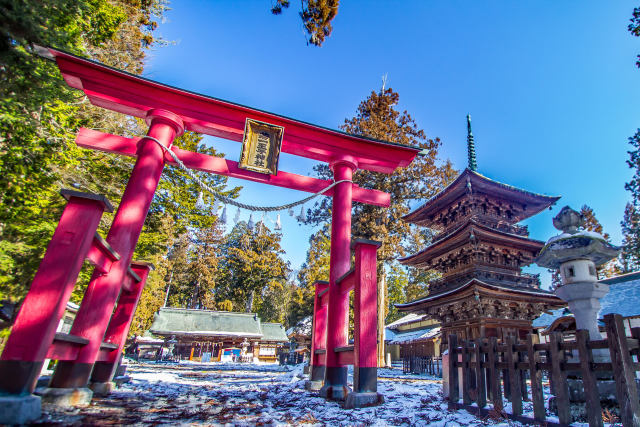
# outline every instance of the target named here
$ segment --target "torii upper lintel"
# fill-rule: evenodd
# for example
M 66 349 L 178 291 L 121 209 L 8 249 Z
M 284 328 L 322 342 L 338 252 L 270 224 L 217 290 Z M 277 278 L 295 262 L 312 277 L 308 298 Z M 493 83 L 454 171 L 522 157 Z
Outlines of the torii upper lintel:
M 226 101 L 180 89 L 109 67 L 105 65 L 52 48 L 38 48 L 40 55 L 55 60 L 67 84 L 83 91 L 94 105 L 144 119 L 151 109 L 164 109 L 180 116 L 187 130 L 241 142 L 247 117 L 285 127 L 282 151 L 291 154 L 329 163 L 344 155 L 354 159 L 358 168 L 390 174 L 399 167 L 404 167 L 410 164 L 420 150 L 420 148 L 360 137 Z

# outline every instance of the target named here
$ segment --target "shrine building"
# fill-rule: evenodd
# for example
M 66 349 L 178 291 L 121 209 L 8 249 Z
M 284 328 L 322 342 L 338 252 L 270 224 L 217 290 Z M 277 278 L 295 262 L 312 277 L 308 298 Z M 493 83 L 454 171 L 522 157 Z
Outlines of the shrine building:
M 204 362 L 223 361 L 242 361 L 277 362 L 277 355 L 281 348 L 288 347 L 288 339 L 283 326 L 279 323 L 261 322 L 257 314 L 177 308 L 160 308 L 149 331 L 155 336 L 175 341 L 175 357 L 185 360 L 192 360 Z
M 470 120 L 468 116 L 469 166 L 447 187 L 423 205 L 403 218 L 407 222 L 432 229 L 436 234 L 431 244 L 420 252 L 401 259 L 402 264 L 426 270 L 435 270 L 441 273 L 441 278 L 431 282 L 428 296 L 397 306 L 399 311 L 423 314 L 440 322 L 442 329 L 442 344 L 446 347 L 449 334 L 456 334 L 459 339 L 473 339 L 483 337 L 496 337 L 500 339 L 512 336 L 523 338 L 532 331 L 532 321 L 546 311 L 565 306 L 565 302 L 548 291 L 541 289 L 538 276 L 521 272 L 522 267 L 529 265 L 544 246 L 544 242 L 530 239 L 527 227 L 516 224 L 553 205 L 559 198 L 534 193 L 491 180 L 477 172 Z

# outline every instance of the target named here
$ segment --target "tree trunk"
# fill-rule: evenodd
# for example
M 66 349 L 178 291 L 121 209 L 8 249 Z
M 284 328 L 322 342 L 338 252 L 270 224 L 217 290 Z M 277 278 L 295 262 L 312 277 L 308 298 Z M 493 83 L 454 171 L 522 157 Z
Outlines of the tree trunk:
M 254 301 L 254 296 L 255 292 L 253 289 L 248 296 L 247 301 L 246 300 L 245 312 L 250 313 L 252 312 L 253 303 Z

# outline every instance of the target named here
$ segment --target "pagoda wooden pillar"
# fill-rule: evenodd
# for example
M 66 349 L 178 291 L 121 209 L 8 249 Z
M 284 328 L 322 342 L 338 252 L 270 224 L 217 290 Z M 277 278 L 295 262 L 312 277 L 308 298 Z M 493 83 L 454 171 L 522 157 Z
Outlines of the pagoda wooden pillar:
M 344 400 L 349 392 L 347 384 L 347 365 L 340 361 L 339 356 L 334 349 L 348 345 L 349 291 L 345 292 L 337 283 L 338 279 L 349 271 L 351 254 L 350 250 L 351 228 L 352 182 L 344 182 L 336 185 L 333 198 L 332 211 L 330 260 L 330 275 L 328 297 L 328 311 L 326 357 L 326 368 L 324 385 L 320 391 L 320 395 L 329 399 Z M 345 157 L 331 163 L 330 166 L 333 172 L 335 182 L 343 180 L 351 181 L 353 172 L 357 167 L 356 160 Z
M 81 388 L 87 385 L 105 333 L 121 288 L 126 278 L 133 253 L 162 173 L 165 162 L 165 154 L 155 141 L 148 139 L 142 139 L 138 148 L 137 159 L 106 240 L 122 256 L 105 275 L 95 271 L 89 284 L 71 330 L 72 335 L 87 339 L 91 341 L 79 351 L 75 361 L 60 361 L 50 383 L 50 388 Z M 155 138 L 167 147 L 171 147 L 174 138 L 183 132 L 184 126 L 179 116 L 164 110 L 152 110 L 147 113 L 146 120 L 149 125 L 148 136 Z

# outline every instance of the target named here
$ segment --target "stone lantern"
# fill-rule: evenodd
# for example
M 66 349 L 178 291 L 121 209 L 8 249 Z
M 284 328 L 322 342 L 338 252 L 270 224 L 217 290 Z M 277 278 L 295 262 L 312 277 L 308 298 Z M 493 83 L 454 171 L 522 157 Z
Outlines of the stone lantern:
M 575 316 L 576 328 L 588 330 L 590 339 L 595 340 L 602 339 L 597 323 L 597 315 L 600 309 L 600 299 L 609 292 L 608 285 L 598 282 L 596 268 L 617 256 L 621 252 L 619 248 L 608 243 L 601 234 L 581 229 L 584 223 L 583 215 L 566 205 L 553 220 L 554 227 L 563 232 L 559 235 L 552 237 L 543 248 L 535 261 L 539 266 L 552 269 L 559 269 L 562 283 L 555 291 L 556 295 L 567 302 L 571 311 Z

